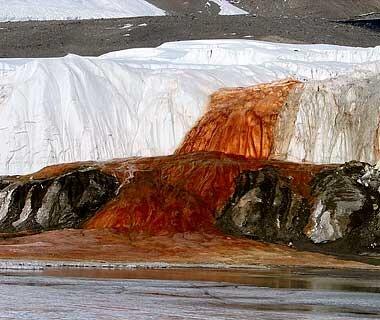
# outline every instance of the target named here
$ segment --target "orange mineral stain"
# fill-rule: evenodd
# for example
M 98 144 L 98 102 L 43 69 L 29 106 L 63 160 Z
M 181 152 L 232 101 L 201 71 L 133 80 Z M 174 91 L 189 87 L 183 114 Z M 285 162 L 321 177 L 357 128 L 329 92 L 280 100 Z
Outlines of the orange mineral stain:
M 281 174 L 292 178 L 292 185 L 296 191 L 308 197 L 310 181 L 314 174 L 327 167 L 308 164 L 297 164 L 277 161 L 259 160 L 249 159 L 239 156 L 213 152 L 201 152 L 190 154 L 151 158 L 127 159 L 123 161 L 111 162 L 101 164 L 101 168 L 104 172 L 116 175 L 122 184 L 118 195 L 106 205 L 85 224 L 84 228 L 91 229 L 112 229 L 128 233 L 140 233 L 154 235 L 200 231 L 210 233 L 218 233 L 214 223 L 217 212 L 222 208 L 233 192 L 236 177 L 244 170 L 256 170 L 269 165 L 278 169 Z M 133 177 L 125 173 L 134 168 Z
M 244 88 L 222 89 L 213 94 L 206 113 L 190 131 L 186 136 L 181 146 L 177 149 L 176 153 L 179 154 L 202 151 L 217 151 L 229 154 L 235 154 L 256 159 L 268 159 L 274 142 L 274 129 L 278 116 L 279 112 L 286 101 L 290 93 L 295 86 L 301 86 L 300 82 L 293 80 L 281 81 Z

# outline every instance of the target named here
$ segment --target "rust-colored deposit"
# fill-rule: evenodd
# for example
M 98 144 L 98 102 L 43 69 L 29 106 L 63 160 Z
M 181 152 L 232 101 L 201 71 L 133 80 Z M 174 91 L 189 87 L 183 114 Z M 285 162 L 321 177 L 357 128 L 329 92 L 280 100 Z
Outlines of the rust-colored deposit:
M 274 142 L 274 129 L 280 111 L 294 87 L 302 85 L 300 82 L 293 80 L 282 81 L 259 85 L 246 88 L 223 89 L 213 94 L 206 113 L 198 122 L 186 136 L 183 143 L 175 153 L 182 154 L 200 151 L 217 151 L 231 154 L 235 154 L 256 159 L 268 159 Z
M 297 192 L 307 195 L 310 181 L 314 175 L 327 166 L 318 166 L 307 164 L 296 164 L 283 162 L 250 160 L 240 156 L 228 155 L 222 153 L 204 152 L 191 154 L 152 158 L 133 159 L 111 162 L 100 165 L 103 171 L 117 176 L 122 185 L 119 194 L 86 223 L 85 228 L 90 229 L 98 229 L 109 228 L 130 233 L 135 232 L 155 235 L 199 231 L 213 233 L 217 232 L 214 225 L 215 215 L 225 204 L 233 192 L 235 179 L 242 171 L 257 169 L 270 165 L 279 169 L 282 174 L 293 178 L 293 186 Z M 37 175 L 43 175 L 42 171 Z
M 131 235 L 112 232 L 108 230 L 63 230 L 59 231 L 52 231 L 34 235 L 0 240 L 0 259 L 18 259 L 68 261 L 99 261 L 131 263 L 142 262 L 157 262 L 187 264 L 214 264 L 255 266 L 259 265 L 272 266 L 290 266 L 309 267 L 371 269 L 379 270 L 380 268 L 363 263 L 352 261 L 347 261 L 323 254 L 300 251 L 285 246 L 259 242 L 251 240 L 227 237 L 219 234 L 210 234 L 198 232 L 173 234 L 174 235 L 147 236 L 139 234 Z
M 85 224 L 84 228 L 91 229 L 101 229 L 108 228 L 129 233 L 141 233 L 153 235 L 200 231 L 211 233 L 218 232 L 214 226 L 215 215 L 225 204 L 233 192 L 235 179 L 243 170 L 255 170 L 269 165 L 279 169 L 282 175 L 293 177 L 293 188 L 299 193 L 308 196 L 310 179 L 327 165 L 298 164 L 278 161 L 263 161 L 245 158 L 240 156 L 214 152 L 201 152 L 189 154 L 150 158 L 135 158 L 116 160 L 103 163 L 85 163 L 86 166 L 98 167 L 106 173 L 115 175 L 122 185 L 117 196 L 109 202 L 94 216 Z M 32 175 L 35 179 L 49 177 L 81 167 L 84 163 L 76 163 L 49 167 Z
M 252 170 L 271 165 L 279 169 L 283 175 L 293 177 L 293 186 L 297 192 L 307 196 L 309 183 L 314 174 L 326 166 L 318 166 L 271 161 L 267 161 L 273 142 L 273 128 L 280 110 L 294 87 L 300 85 L 299 81 L 288 80 L 246 88 L 226 89 L 213 94 L 207 113 L 188 134 L 183 145 L 174 156 L 151 158 L 143 158 L 123 159 L 105 163 L 80 163 L 49 167 L 33 175 L 35 179 L 63 173 L 84 165 L 98 167 L 105 172 L 116 176 L 121 184 L 119 194 L 86 223 L 84 227 L 88 229 L 101 229 L 108 228 L 129 233 L 136 232 L 153 235 L 200 231 L 212 233 L 217 232 L 214 223 L 216 214 L 225 204 L 233 192 L 235 179 L 243 170 Z
M 279 112 L 294 88 L 303 84 L 293 80 L 245 88 L 222 90 L 213 95 L 207 112 L 188 134 L 183 144 L 174 155 L 163 157 L 118 159 L 106 162 L 82 162 L 51 166 L 29 176 L 15 178 L 21 180 L 53 178 L 76 169 L 93 167 L 116 177 L 120 185 L 117 195 L 109 201 L 85 223 L 82 230 L 70 230 L 52 231 L 34 235 L 22 234 L 0 234 L 0 258 L 63 260 L 89 260 L 123 262 L 154 262 L 208 264 L 220 263 L 234 265 L 274 265 L 352 268 L 372 268 L 364 263 L 343 261 L 321 254 L 301 252 L 284 246 L 223 236 L 215 225 L 216 217 L 233 193 L 235 180 L 243 171 L 260 169 L 269 166 L 276 168 L 283 177 L 290 177 L 293 190 L 307 198 L 310 194 L 310 182 L 319 171 L 334 165 L 319 165 L 282 162 L 268 159 L 273 143 L 273 132 Z

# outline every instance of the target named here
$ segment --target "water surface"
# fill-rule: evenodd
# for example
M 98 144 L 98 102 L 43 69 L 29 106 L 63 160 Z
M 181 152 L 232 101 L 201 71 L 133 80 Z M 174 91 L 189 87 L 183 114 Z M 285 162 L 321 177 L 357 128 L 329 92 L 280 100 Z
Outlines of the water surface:
M 1 272 L 0 277 L 0 319 L 97 319 L 101 320 L 124 319 L 138 320 L 143 319 L 202 319 L 206 320 L 241 319 L 380 319 L 380 274 L 368 272 L 310 271 L 278 270 L 236 270 L 232 271 L 212 270 L 71 270 L 60 270 L 33 272 Z

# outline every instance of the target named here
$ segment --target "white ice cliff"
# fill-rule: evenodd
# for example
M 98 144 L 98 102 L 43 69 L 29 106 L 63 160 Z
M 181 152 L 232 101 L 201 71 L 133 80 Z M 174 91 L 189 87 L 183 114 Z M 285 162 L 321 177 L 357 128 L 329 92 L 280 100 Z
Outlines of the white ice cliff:
M 320 45 L 297 45 L 275 44 L 245 40 L 209 40 L 168 43 L 157 48 L 133 49 L 111 53 L 100 57 L 83 57 L 71 55 L 62 58 L 40 59 L 0 59 L 0 174 L 19 174 L 32 172 L 50 164 L 82 160 L 103 160 L 118 157 L 163 155 L 172 153 L 182 140 L 186 133 L 203 113 L 209 94 L 222 87 L 246 86 L 290 77 L 301 80 L 322 80 L 337 77 L 363 79 L 380 71 L 380 47 L 367 49 Z M 332 161 L 340 162 L 353 155 L 367 161 L 373 161 L 373 153 L 345 150 L 345 156 L 339 156 L 348 133 L 345 129 L 337 135 L 333 154 L 329 154 L 329 146 L 318 146 L 322 150 L 307 151 L 302 145 L 311 141 L 330 141 L 335 132 L 313 134 L 308 127 L 298 123 L 308 111 L 309 90 L 305 90 L 297 113 L 297 126 L 285 152 L 297 161 L 308 160 L 319 162 Z M 376 126 L 372 115 L 377 115 L 377 94 L 372 98 L 368 114 L 360 115 L 362 111 L 367 113 L 366 104 L 354 107 L 351 100 L 362 94 L 359 89 L 350 89 L 349 81 L 341 88 L 338 80 L 332 80 L 323 85 L 337 88 L 338 101 L 348 110 L 354 108 L 361 121 L 371 117 L 368 127 L 362 125 L 354 130 L 367 138 L 369 130 Z M 335 115 L 335 111 L 323 106 L 324 95 L 313 97 L 313 106 L 323 108 L 319 112 Z M 326 115 L 315 120 L 322 130 L 335 120 Z M 373 76 L 368 90 L 375 90 L 377 76 Z M 314 136 L 301 138 L 300 146 L 295 144 L 303 133 Z M 318 84 L 313 83 L 305 85 L 315 88 Z M 329 101 L 335 97 L 328 96 Z
M 280 114 L 280 119 L 277 124 L 275 143 L 272 158 L 297 162 L 302 161 L 317 163 L 343 163 L 353 160 L 357 160 L 374 164 L 379 160 L 380 136 L 379 126 L 380 122 L 380 73 L 371 74 L 353 74 L 322 81 L 312 81 L 304 84 L 303 88 L 299 88 L 291 96 Z

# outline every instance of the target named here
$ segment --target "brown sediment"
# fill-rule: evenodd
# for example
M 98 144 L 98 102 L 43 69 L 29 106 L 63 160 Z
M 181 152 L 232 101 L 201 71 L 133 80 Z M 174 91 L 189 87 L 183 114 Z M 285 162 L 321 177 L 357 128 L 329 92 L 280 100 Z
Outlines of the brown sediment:
M 186 136 L 182 144 L 175 153 L 178 154 L 183 154 L 200 151 L 217 151 L 231 154 L 235 154 L 256 159 L 268 159 L 274 142 L 274 128 L 280 111 L 287 99 L 291 91 L 296 87 L 303 85 L 298 81 L 292 79 L 244 88 L 222 89 L 213 94 L 206 113 L 191 130 Z
M 273 161 L 260 161 L 268 159 L 273 143 L 273 129 L 279 112 L 293 89 L 303 84 L 294 80 L 285 80 L 246 88 L 224 89 L 213 94 L 206 114 L 189 133 L 176 155 L 166 157 L 121 159 L 103 163 L 90 162 L 66 164 L 48 167 L 32 175 L 33 179 L 42 179 L 61 174 L 83 167 L 90 166 L 98 167 L 106 173 L 116 176 L 121 184 L 118 195 L 108 203 L 83 226 L 89 229 L 99 229 L 110 228 L 126 232 L 139 232 L 147 234 L 171 234 L 180 232 L 199 231 L 215 232 L 215 214 L 221 209 L 233 192 L 235 179 L 243 170 L 255 170 L 269 165 L 278 168 L 283 175 L 293 177 L 292 185 L 298 193 L 308 197 L 309 183 L 315 173 L 326 167 Z M 198 152 L 200 151 L 218 151 L 216 152 Z
M 86 261 L 136 263 L 148 263 L 159 262 L 173 264 L 196 264 L 205 265 L 218 264 L 232 266 L 288 266 L 357 269 L 369 269 L 380 270 L 377 267 L 358 262 L 341 260 L 332 256 L 295 250 L 286 246 L 229 237 L 219 234 L 209 234 L 200 232 L 180 233 L 170 235 L 150 236 L 135 234 L 116 233 L 109 230 L 73 230 L 52 231 L 34 235 L 4 240 L 0 240 L 0 259 L 9 259 L 65 261 Z

